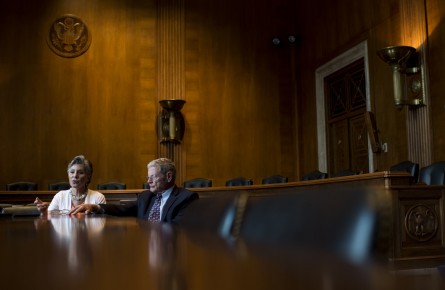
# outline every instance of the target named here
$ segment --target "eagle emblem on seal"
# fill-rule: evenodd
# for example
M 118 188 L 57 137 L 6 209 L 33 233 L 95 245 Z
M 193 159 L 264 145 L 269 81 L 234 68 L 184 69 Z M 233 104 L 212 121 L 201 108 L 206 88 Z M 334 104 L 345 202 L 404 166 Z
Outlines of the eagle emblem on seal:
M 81 55 L 88 49 L 91 42 L 91 35 L 86 24 L 79 17 L 68 14 L 56 19 L 51 25 L 48 37 L 48 44 L 53 51 L 57 54 L 64 57 L 75 57 Z

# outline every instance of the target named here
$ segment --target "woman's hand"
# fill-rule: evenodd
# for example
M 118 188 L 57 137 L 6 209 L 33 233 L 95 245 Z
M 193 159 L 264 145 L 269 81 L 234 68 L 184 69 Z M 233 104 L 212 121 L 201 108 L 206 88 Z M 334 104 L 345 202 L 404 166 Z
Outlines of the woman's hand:
M 49 202 L 44 202 L 37 197 L 36 196 L 36 201 L 35 199 L 34 203 L 39 211 L 44 212 L 46 212 L 48 208 L 49 204 Z
M 71 211 L 67 214 L 76 214 L 80 212 L 84 212 L 86 214 L 95 213 L 100 210 L 100 206 L 95 204 L 81 204 L 70 210 Z

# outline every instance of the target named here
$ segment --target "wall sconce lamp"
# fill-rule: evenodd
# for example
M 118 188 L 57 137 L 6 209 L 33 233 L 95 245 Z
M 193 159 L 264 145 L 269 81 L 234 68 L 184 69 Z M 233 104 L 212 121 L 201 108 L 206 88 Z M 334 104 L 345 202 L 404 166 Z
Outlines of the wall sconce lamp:
M 414 47 L 406 46 L 391 46 L 378 50 L 377 55 L 384 61 L 392 67 L 393 71 L 394 100 L 396 109 L 401 110 L 405 104 L 411 109 L 412 109 L 425 105 L 425 101 L 423 69 L 420 63 L 419 57 Z
M 159 102 L 163 109 L 160 114 L 159 119 L 159 125 L 160 143 L 174 143 L 178 144 L 182 139 L 184 135 L 185 128 L 185 124 L 183 116 L 180 111 L 185 103 L 185 100 L 175 99 L 170 100 L 163 100 L 159 101 Z

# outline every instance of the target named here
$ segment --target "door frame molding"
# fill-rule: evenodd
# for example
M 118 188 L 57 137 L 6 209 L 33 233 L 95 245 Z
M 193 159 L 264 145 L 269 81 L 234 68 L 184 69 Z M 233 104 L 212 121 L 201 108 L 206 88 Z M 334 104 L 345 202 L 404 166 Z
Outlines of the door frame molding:
M 326 121 L 325 112 L 325 99 L 324 78 L 329 75 L 343 68 L 361 58 L 364 58 L 364 65 L 366 85 L 365 84 L 366 96 L 366 110 L 371 111 L 370 94 L 369 68 L 367 39 L 316 69 L 315 75 L 316 81 L 316 99 L 317 121 L 318 160 L 318 166 L 320 171 L 324 172 L 328 172 L 327 159 Z M 373 172 L 374 170 L 373 154 L 369 138 L 368 139 L 368 150 L 369 172 Z

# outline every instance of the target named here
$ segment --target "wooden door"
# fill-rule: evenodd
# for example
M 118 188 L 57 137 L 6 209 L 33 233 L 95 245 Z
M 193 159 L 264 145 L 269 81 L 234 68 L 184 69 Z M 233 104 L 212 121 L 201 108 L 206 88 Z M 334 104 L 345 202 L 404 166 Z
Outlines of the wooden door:
M 368 152 L 368 138 L 364 114 L 366 110 L 366 82 L 363 58 L 326 77 L 324 81 L 326 104 L 327 135 L 329 141 L 328 150 L 328 170 L 330 175 L 343 170 L 350 170 L 362 172 L 368 172 L 369 165 Z

